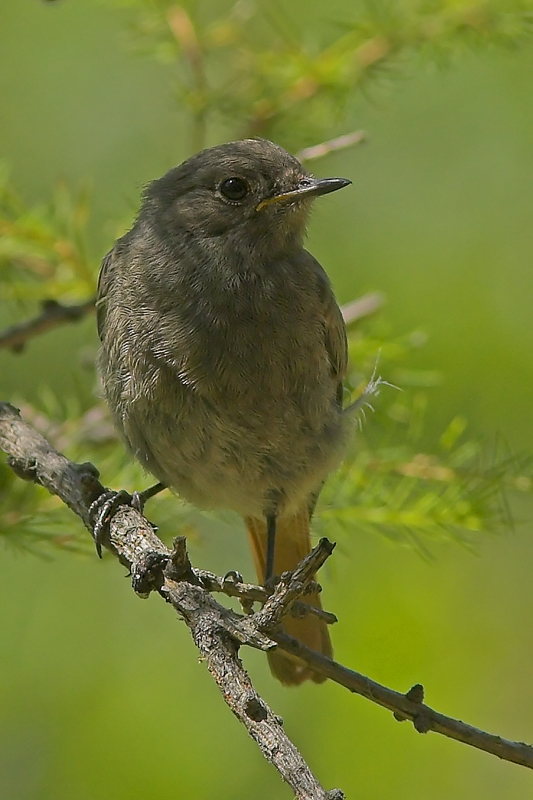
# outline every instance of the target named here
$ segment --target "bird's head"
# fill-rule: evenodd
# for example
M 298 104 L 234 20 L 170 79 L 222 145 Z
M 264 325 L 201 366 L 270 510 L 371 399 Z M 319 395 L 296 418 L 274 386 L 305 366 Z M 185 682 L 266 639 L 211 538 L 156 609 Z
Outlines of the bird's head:
M 219 145 L 199 152 L 149 185 L 146 191 L 143 211 L 164 228 L 166 235 L 172 238 L 186 231 L 190 234 L 211 239 L 225 235 L 230 242 L 237 238 L 251 246 L 262 244 L 267 247 L 292 241 L 301 244 L 311 203 L 318 196 L 332 192 L 349 184 L 349 180 L 341 178 L 315 178 L 307 172 L 298 160 L 278 145 L 263 139 L 248 139 Z

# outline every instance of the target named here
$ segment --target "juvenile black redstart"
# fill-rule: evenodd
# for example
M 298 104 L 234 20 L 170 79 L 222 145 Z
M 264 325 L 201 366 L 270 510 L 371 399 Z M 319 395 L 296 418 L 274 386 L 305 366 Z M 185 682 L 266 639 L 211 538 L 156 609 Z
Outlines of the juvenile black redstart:
M 219 145 L 199 152 L 148 186 L 136 222 L 105 257 L 100 273 L 97 305 L 99 334 L 102 341 L 99 363 L 104 391 L 116 425 L 134 456 L 161 482 L 201 509 L 233 508 L 244 517 L 260 582 L 295 566 L 310 550 L 310 518 L 324 479 L 342 460 L 349 422 L 342 411 L 342 383 L 348 363 L 345 326 L 328 278 L 319 263 L 302 247 L 311 201 L 351 183 L 343 178 L 314 179 L 286 150 L 266 140 L 251 139 Z M 328 657 L 333 652 L 326 624 L 314 614 L 301 618 L 285 617 L 284 630 Z M 285 685 L 324 679 L 302 662 L 275 651 L 269 657 L 272 671 Z M 306 602 L 320 608 L 319 594 L 305 595 Z

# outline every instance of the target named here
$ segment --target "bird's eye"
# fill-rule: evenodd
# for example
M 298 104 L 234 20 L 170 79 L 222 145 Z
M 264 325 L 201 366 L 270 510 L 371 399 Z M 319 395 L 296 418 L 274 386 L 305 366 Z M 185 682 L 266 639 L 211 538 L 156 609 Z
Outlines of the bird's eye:
M 249 188 L 246 182 L 242 178 L 236 177 L 231 177 L 223 181 L 220 186 L 220 192 L 225 198 L 231 201 L 240 201 L 247 195 Z

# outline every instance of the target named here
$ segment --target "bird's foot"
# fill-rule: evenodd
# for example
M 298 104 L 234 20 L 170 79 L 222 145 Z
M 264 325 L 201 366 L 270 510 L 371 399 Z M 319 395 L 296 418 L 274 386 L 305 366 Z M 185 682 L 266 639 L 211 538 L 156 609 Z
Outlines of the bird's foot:
M 264 588 L 269 594 L 273 593 L 277 585 L 280 581 L 280 576 L 273 574 L 265 580 L 263 584 Z
M 92 503 L 89 509 L 89 519 L 93 528 L 92 532 L 98 557 L 102 558 L 102 546 L 104 541 L 109 535 L 109 526 L 112 518 L 120 506 L 128 506 L 142 514 L 146 501 L 167 487 L 159 483 L 141 492 L 136 491 L 131 494 L 124 490 L 117 491 L 106 490 Z
M 226 572 L 222 579 L 223 583 L 229 582 L 234 583 L 243 583 L 243 577 L 240 572 L 235 570 L 231 570 Z
M 124 506 L 137 507 L 134 505 L 135 499 L 133 495 L 124 490 L 116 491 L 110 490 L 106 490 L 92 503 L 89 509 L 89 519 L 93 528 L 92 533 L 97 553 L 100 558 L 102 558 L 102 546 L 105 540 L 109 535 L 109 531 L 110 521 L 120 506 Z

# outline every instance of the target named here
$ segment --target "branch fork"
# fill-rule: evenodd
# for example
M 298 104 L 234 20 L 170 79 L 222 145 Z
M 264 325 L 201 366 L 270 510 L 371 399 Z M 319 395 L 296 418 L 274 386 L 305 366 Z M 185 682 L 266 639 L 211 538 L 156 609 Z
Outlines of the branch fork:
M 260 611 L 240 615 L 229 609 L 225 609 L 213 600 L 213 608 L 217 608 L 220 626 L 233 638 L 238 647 L 245 644 L 264 651 L 271 650 L 279 645 L 267 635 L 279 627 L 284 616 L 292 611 L 300 596 L 305 593 L 316 572 L 334 550 L 335 545 L 323 538 L 311 552 L 294 570 L 283 573 L 271 595 L 263 587 L 241 584 L 245 588 L 240 590 L 239 583 L 231 583 L 232 590 L 227 594 L 244 598 L 264 603 Z M 187 553 L 185 536 L 174 538 L 172 550 L 167 555 L 155 550 L 144 554 L 131 567 L 132 587 L 137 594 L 144 598 L 152 591 L 157 591 L 171 604 L 176 592 L 176 584 L 184 582 L 209 594 L 216 589 L 224 592 L 227 583 L 225 579 L 194 569 Z M 301 616 L 309 606 L 299 602 L 296 613 Z M 329 621 L 337 618 L 325 611 Z

